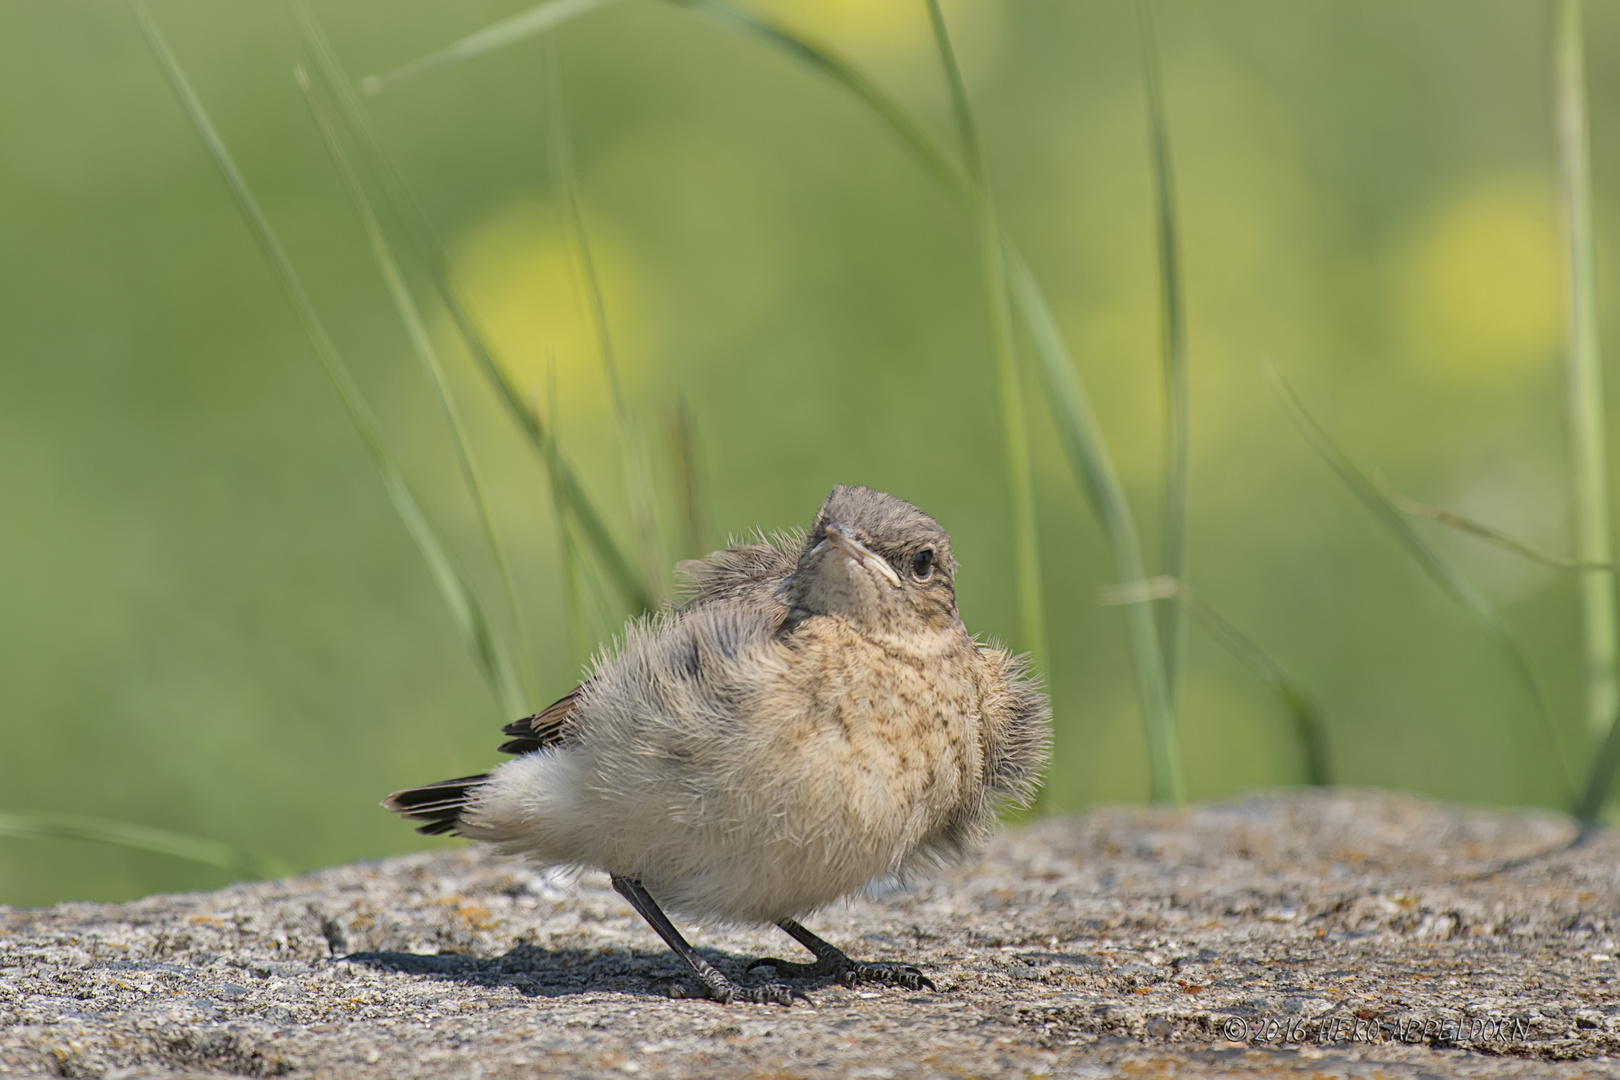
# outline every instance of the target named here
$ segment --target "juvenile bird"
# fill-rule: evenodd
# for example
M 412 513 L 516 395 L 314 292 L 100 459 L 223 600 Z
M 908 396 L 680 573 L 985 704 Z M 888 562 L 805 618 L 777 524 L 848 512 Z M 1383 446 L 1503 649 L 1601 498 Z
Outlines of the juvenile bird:
M 699 920 L 733 924 L 775 924 L 811 951 L 813 964 L 760 959 L 782 978 L 809 976 L 932 988 L 915 966 L 857 963 L 797 920 L 874 881 L 962 857 L 989 833 L 998 807 L 1027 803 L 1048 753 L 1050 710 L 1021 658 L 970 638 L 957 611 L 949 536 L 930 516 L 899 498 L 863 487 L 836 486 L 805 533 L 791 532 L 732 547 L 677 567 L 687 586 L 683 603 L 627 626 L 623 640 L 597 658 L 590 677 L 546 710 L 506 726 L 502 752 L 520 755 L 488 773 L 395 792 L 382 805 L 423 824 L 424 834 L 458 833 L 536 862 L 606 870 L 614 887 L 694 972 L 702 994 L 715 1000 L 790 1003 L 795 994 L 786 984 L 739 985 L 699 956 L 659 906 Z

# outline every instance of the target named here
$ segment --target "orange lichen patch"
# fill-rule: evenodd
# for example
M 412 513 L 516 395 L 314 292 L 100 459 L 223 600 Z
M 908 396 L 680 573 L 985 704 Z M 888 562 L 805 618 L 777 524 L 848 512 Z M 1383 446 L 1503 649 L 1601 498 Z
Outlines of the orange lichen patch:
M 223 923 L 217 916 L 200 914 L 195 914 L 187 917 L 187 921 L 195 924 L 219 927 L 223 927 Z
M 480 903 L 457 896 L 452 896 L 433 901 L 433 905 L 450 908 L 452 917 L 459 919 L 472 929 L 482 931 L 495 930 L 499 924 L 497 919 L 489 909 Z
M 368 929 L 376 924 L 375 916 L 371 913 L 361 910 L 361 901 L 357 900 L 350 904 L 355 913 L 351 921 L 351 928 L 358 930 Z

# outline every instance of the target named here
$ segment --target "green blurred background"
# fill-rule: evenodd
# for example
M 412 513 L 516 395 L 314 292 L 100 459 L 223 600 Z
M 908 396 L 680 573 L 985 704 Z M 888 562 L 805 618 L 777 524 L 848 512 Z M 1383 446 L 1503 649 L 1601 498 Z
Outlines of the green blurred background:
M 0 4 L 0 812 L 79 812 L 214 838 L 304 868 L 430 846 L 375 804 L 392 788 L 487 768 L 504 721 L 270 271 L 122 2 Z M 1564 248 L 1555 187 L 1550 8 L 1535 0 L 1159 0 L 1157 8 L 1186 264 L 1193 394 L 1189 578 L 1201 596 L 1282 662 L 1322 704 L 1339 782 L 1408 788 L 1475 802 L 1562 804 L 1554 759 L 1519 750 L 1533 707 L 1488 637 L 1427 579 L 1306 446 L 1264 374 L 1274 359 L 1348 453 L 1413 496 L 1472 515 L 1555 552 L 1572 548 L 1563 414 Z M 805 525 L 831 483 L 868 483 L 921 504 L 953 533 L 968 627 L 1003 639 L 1016 636 L 1009 502 L 973 223 L 849 95 L 785 57 L 655 0 L 623 0 L 556 33 L 580 186 L 632 409 L 651 446 L 672 561 L 686 555 L 667 431 L 681 396 L 695 421 L 710 543 L 753 529 Z M 1140 50 L 1130 3 L 948 3 L 1004 219 L 1054 304 L 1153 551 L 1163 442 L 1157 280 Z M 613 417 L 547 156 L 546 49 L 534 41 L 400 85 L 368 102 L 384 143 L 450 247 L 476 307 L 522 384 L 543 388 L 555 357 L 561 441 L 628 548 L 632 532 Z M 155 15 L 274 222 L 420 490 L 511 643 L 516 634 L 436 401 L 384 291 L 343 188 L 290 75 L 301 45 L 283 4 L 152 0 Z M 1047 797 L 1056 811 L 1147 796 L 1146 755 L 1118 609 L 1097 603 L 1114 565 L 1064 458 L 1026 349 L 1025 366 L 1058 740 Z M 428 306 L 474 434 L 520 594 L 538 707 L 577 681 L 546 473 Z M 1260 680 L 1195 628 L 1178 706 L 1189 788 L 1199 800 L 1301 782 L 1303 762 L 1287 716 Z M 1586 750 L 1575 582 L 1456 534 L 1429 532 L 1498 605 L 1532 661 L 1572 758 Z M 843 50 L 950 140 L 949 104 L 918 0 L 785 0 L 767 10 Z M 221 885 L 228 874 L 159 855 L 70 841 L 0 840 L 0 903 L 27 905 Z M 386 71 L 523 8 L 512 0 L 322 0 L 315 9 L 353 75 Z M 1586 30 L 1601 266 L 1615 229 L 1609 180 L 1620 162 L 1620 9 L 1592 5 Z M 623 612 L 597 612 L 590 635 L 610 634 Z

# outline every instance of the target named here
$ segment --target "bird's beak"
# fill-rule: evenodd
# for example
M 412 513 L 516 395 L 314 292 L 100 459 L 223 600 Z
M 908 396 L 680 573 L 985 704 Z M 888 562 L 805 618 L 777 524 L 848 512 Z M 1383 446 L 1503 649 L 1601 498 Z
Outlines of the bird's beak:
M 826 537 L 814 550 L 822 550 L 830 545 L 855 562 L 863 565 L 888 581 L 891 586 L 898 588 L 902 585 L 899 576 L 887 562 L 857 540 L 852 529 L 845 525 L 834 524 L 826 526 Z

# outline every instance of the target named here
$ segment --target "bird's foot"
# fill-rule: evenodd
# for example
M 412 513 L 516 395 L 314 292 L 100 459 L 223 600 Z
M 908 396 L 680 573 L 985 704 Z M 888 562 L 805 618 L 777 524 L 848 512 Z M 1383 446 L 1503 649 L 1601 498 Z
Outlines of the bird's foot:
M 867 983 L 876 983 L 900 987 L 914 991 L 927 990 L 937 992 L 935 984 L 915 966 L 899 964 L 873 963 L 850 961 L 850 969 L 838 976 L 838 982 L 850 987 Z
M 758 967 L 769 966 L 774 968 L 778 978 L 830 978 L 836 983 L 848 987 L 874 983 L 901 987 L 915 991 L 923 989 L 938 991 L 933 982 L 916 967 L 908 965 L 854 961 L 841 953 L 819 957 L 814 963 L 794 963 L 771 957 L 757 959 L 747 967 L 750 972 Z
M 754 986 L 742 986 L 715 971 L 696 980 L 676 979 L 669 982 L 666 993 L 672 998 L 697 998 L 711 1000 L 723 1005 L 737 1003 L 772 1004 L 791 1007 L 796 999 L 814 1008 L 814 1004 L 807 995 L 782 983 L 771 983 Z

